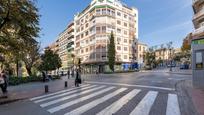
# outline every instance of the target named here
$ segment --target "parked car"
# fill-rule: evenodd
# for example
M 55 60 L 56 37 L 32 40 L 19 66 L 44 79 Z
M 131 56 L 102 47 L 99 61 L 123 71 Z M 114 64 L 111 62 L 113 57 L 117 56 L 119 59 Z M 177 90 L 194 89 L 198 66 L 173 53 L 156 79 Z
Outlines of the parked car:
M 187 64 L 181 64 L 180 67 L 180 69 L 189 69 L 189 65 Z

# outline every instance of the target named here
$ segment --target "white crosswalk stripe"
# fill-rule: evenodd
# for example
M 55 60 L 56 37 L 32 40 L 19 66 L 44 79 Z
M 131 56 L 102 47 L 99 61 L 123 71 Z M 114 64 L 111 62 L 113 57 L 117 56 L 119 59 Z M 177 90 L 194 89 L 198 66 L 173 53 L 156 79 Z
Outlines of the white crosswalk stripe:
M 147 94 L 136 107 L 130 114 L 131 115 L 148 115 L 151 108 L 154 102 L 154 100 L 155 100 L 158 93 L 159 92 L 151 91 L 147 93 Z
M 66 115 L 79 115 L 94 107 L 99 104 L 111 98 L 124 91 L 128 89 L 126 88 L 122 88 L 117 90 L 116 91 L 107 95 L 103 97 L 93 101 L 89 103 L 74 110 L 70 112 L 65 114 Z
M 129 101 L 141 91 L 139 90 L 135 89 L 129 93 L 128 94 L 124 96 L 120 99 L 103 110 L 99 113 L 96 115 L 111 115 L 118 111 L 122 106 L 123 108 L 123 104 L 124 105 Z
M 114 88 L 115 87 L 109 87 L 111 88 L 107 88 L 92 94 L 81 98 L 79 99 L 74 100 L 69 102 L 56 107 L 52 108 L 48 110 L 50 113 L 53 113 L 65 108 L 66 108 L 72 105 L 83 101 L 89 99 L 98 95 L 106 92 Z
M 40 105 L 41 107 L 45 107 L 59 102 L 67 100 L 74 97 L 79 96 L 83 94 L 84 94 L 97 90 L 104 88 L 106 86 L 102 86 L 98 87 L 88 90 L 75 94 L 62 98 L 48 102 L 49 103 L 45 103 Z
M 180 115 L 180 111 L 178 101 L 177 95 L 173 94 L 168 94 L 168 98 L 167 105 L 166 115 Z
M 68 95 L 69 94 L 71 94 L 79 91 L 83 91 L 83 90 L 92 88 L 96 86 L 97 85 L 92 85 L 94 86 L 90 86 L 78 89 L 68 92 L 57 95 L 50 97 L 44 98 L 33 102 L 36 103 L 43 102 L 44 101 L 56 98 Z
M 75 87 L 73 88 L 72 88 L 65 90 L 60 91 L 53 93 L 41 96 L 35 97 L 30 99 L 31 101 L 43 98 L 54 95 L 66 92 L 77 89 L 79 89 L 79 87 Z M 87 84 L 80 86 L 80 88 L 85 87 L 90 85 L 91 84 Z
M 134 88 L 129 89 L 124 87 L 120 88 L 115 86 L 101 85 L 95 85 L 85 84 L 87 85 L 83 85 L 79 88 L 72 88 L 45 95 L 36 97 L 29 99 L 32 101 L 36 104 L 40 104 L 40 107 L 45 108 L 48 112 L 52 114 L 58 112 L 61 114 L 68 115 L 79 115 L 85 113 L 89 114 L 89 113 L 93 114 L 92 112 L 94 112 L 94 114 L 100 115 L 110 115 L 117 114 L 125 110 L 126 111 L 125 107 L 128 107 L 134 103 L 138 103 L 131 107 L 131 109 L 127 110 L 127 114 L 130 113 L 130 115 L 149 115 L 150 111 L 153 112 L 158 112 L 151 107 L 155 106 L 161 106 L 157 108 L 166 111 L 166 115 L 181 115 L 180 109 L 179 107 L 178 98 L 176 94 L 170 93 L 167 92 L 160 95 L 157 95 L 161 92 L 155 91 L 147 91 L 139 89 L 132 89 Z M 165 106 L 160 105 L 156 104 L 158 100 L 163 99 L 164 96 L 166 96 L 166 102 Z M 112 103 L 108 103 L 109 101 L 110 99 Z M 133 101 L 138 101 L 136 102 Z M 99 108 L 96 107 L 98 106 Z M 158 115 L 160 114 L 159 112 Z

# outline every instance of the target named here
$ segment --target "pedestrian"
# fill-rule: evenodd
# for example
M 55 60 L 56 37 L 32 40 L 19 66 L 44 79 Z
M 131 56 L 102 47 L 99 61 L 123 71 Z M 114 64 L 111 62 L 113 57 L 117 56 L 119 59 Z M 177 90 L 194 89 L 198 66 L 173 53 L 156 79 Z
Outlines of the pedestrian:
M 43 82 L 47 81 L 46 80 L 46 74 L 43 70 L 42 72 Z
M 67 71 L 68 79 L 70 78 L 70 71 L 69 70 Z
M 3 93 L 3 95 L 6 95 L 3 97 L 7 97 L 6 94 L 7 94 L 7 90 L 8 82 L 6 74 L 4 70 L 3 70 L 0 75 L 0 86 Z
M 81 83 L 80 70 L 78 68 L 76 72 L 75 85 L 77 87 L 79 87 L 79 83 L 80 85 Z

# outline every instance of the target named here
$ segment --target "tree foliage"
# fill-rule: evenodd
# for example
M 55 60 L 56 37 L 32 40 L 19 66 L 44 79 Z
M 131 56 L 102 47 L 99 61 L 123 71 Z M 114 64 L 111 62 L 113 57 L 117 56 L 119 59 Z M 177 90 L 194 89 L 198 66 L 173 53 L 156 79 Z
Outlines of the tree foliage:
M 60 68 L 62 64 L 61 60 L 58 54 L 49 49 L 46 49 L 44 54 L 41 55 L 41 61 L 42 61 L 39 67 L 40 70 L 48 72 L 46 71 L 50 71 L 55 70 Z
M 110 69 L 114 72 L 115 58 L 115 53 L 116 53 L 115 49 L 114 36 L 113 32 L 111 32 L 110 41 L 109 45 L 108 46 L 108 62 Z
M 38 14 L 38 10 L 33 1 L 29 0 L 1 0 L 0 3 L 0 54 L 3 55 L 12 59 L 13 60 L 9 60 L 6 58 L 6 62 L 11 63 L 15 62 L 18 68 L 18 62 L 20 61 L 24 61 L 26 65 L 26 68 L 31 68 L 33 64 L 35 59 L 31 55 L 36 55 L 39 53 L 37 49 L 38 45 L 39 46 L 37 41 L 36 38 L 39 37 L 39 30 L 40 32 L 39 24 L 39 19 L 40 15 Z M 29 74 L 30 74 L 29 69 L 27 69 Z

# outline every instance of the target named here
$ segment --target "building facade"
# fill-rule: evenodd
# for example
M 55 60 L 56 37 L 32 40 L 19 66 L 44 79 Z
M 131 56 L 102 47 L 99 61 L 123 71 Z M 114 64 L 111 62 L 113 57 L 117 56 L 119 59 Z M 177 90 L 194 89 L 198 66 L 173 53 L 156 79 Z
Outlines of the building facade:
M 136 51 L 137 50 L 138 51 L 137 56 L 137 61 L 139 65 L 140 68 L 144 67 L 145 59 L 145 57 L 148 47 L 147 45 L 142 43 L 138 43 Z
M 74 24 L 72 21 L 63 32 L 59 34 L 59 35 L 57 39 L 57 43 L 56 41 L 58 48 L 58 52 L 56 53 L 58 53 L 60 58 L 62 62 L 62 67 L 60 68 L 62 72 L 63 71 L 67 71 L 70 67 L 70 66 L 74 65 L 72 63 L 71 54 L 75 52 L 73 52 L 74 50 Z
M 75 43 L 75 48 L 74 48 L 76 56 L 81 59 L 83 65 L 95 65 L 98 70 L 102 72 L 106 68 L 105 66 L 108 60 L 107 55 L 108 46 L 109 42 L 109 38 L 112 31 L 114 34 L 115 39 L 116 55 L 116 62 L 120 65 L 130 63 L 133 61 L 135 53 L 133 50 L 133 48 L 135 41 L 138 37 L 138 12 L 136 8 L 130 8 L 125 5 L 117 0 L 93 0 L 90 5 L 81 12 L 74 17 Z
M 204 0 L 193 0 L 193 12 L 194 10 L 193 22 L 195 30 L 193 33 L 192 46 L 192 61 L 193 79 L 193 84 L 195 87 L 199 87 L 204 88 Z

